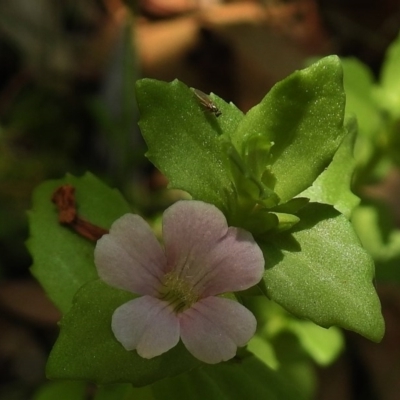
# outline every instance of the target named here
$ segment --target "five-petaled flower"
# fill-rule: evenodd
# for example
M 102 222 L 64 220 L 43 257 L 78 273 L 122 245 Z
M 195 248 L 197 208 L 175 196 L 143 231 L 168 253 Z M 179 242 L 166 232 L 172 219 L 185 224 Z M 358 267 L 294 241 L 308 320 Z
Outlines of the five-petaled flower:
M 258 283 L 264 271 L 264 261 L 263 254 L 250 233 L 242 229 L 228 226 L 224 215 L 214 206 L 200 201 L 189 200 L 177 202 L 165 211 L 163 217 L 163 232 L 164 250 L 148 225 L 139 215 L 127 214 L 115 221 L 108 234 L 103 236 L 97 243 L 95 251 L 95 261 L 100 277 L 109 285 L 141 295 L 117 308 L 112 317 L 112 329 L 115 336 L 127 351 L 135 349 L 141 357 L 150 358 L 157 356 L 174 347 L 180 338 L 190 353 L 204 362 L 213 364 L 230 359 L 236 355 L 237 346 L 244 346 L 254 334 L 256 329 L 256 319 L 249 310 L 236 301 L 216 296 L 224 293 L 244 290 Z

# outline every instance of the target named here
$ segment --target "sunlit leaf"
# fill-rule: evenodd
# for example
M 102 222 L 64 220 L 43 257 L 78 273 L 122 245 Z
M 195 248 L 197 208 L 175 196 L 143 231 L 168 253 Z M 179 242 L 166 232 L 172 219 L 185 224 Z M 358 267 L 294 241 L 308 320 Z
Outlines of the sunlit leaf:
M 350 218 L 352 211 L 359 203 L 360 199 L 351 192 L 351 185 L 354 169 L 356 165 L 353 155 L 353 151 L 354 143 L 357 131 L 355 120 L 349 128 L 350 132 L 345 138 L 335 155 L 331 163 L 328 167 L 316 180 L 312 186 L 298 196 L 309 198 L 311 202 L 316 202 L 333 205 L 334 207 L 348 218 Z
M 222 210 L 226 210 L 229 199 L 233 194 L 232 180 L 230 172 L 227 166 L 227 156 L 222 149 L 219 136 L 223 134 L 227 135 L 236 128 L 243 115 L 234 105 L 226 103 L 215 96 L 211 97 L 223 114 L 218 118 L 204 108 L 192 90 L 177 80 L 171 83 L 167 83 L 148 79 L 144 79 L 137 83 L 137 97 L 140 113 L 140 128 L 149 150 L 146 156 L 170 179 L 170 187 L 184 190 L 190 193 L 194 198 L 214 204 Z
M 342 71 L 339 59 L 335 55 L 322 59 L 308 68 L 294 73 L 282 81 L 276 84 L 261 102 L 249 111 L 239 125 L 237 130 L 231 135 L 236 147 L 240 147 L 252 133 L 262 133 L 274 144 L 271 149 L 272 159 L 270 170 L 277 180 L 274 189 L 283 202 L 288 201 L 312 184 L 317 177 L 330 162 L 346 133 L 343 125 L 345 98 L 342 81 Z
M 357 332 L 374 341 L 380 341 L 384 333 L 384 325 L 380 303 L 372 282 L 374 277 L 374 265 L 371 258 L 362 247 L 348 220 L 329 206 L 313 203 L 298 212 L 301 220 L 292 233 L 284 234 L 259 243 L 266 259 L 266 271 L 264 277 L 265 289 L 268 296 L 296 316 L 306 318 L 324 327 L 336 325 Z

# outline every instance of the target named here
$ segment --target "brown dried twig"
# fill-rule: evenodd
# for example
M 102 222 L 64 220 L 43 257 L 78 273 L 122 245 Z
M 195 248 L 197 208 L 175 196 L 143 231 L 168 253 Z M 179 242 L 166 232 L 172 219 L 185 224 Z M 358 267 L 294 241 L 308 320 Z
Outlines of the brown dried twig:
M 67 184 L 57 188 L 53 194 L 52 201 L 58 208 L 58 217 L 60 224 L 68 226 L 81 236 L 86 238 L 92 241 L 96 241 L 102 237 L 103 235 L 108 233 L 108 230 L 95 225 L 79 216 L 76 208 L 75 187 L 69 184 Z

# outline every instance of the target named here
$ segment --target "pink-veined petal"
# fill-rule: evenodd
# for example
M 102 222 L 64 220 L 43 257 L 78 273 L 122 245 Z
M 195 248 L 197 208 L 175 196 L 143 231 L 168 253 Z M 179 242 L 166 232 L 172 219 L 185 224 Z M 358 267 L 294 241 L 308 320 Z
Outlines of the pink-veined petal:
M 191 262 L 209 251 L 214 247 L 217 240 L 226 234 L 228 228 L 226 219 L 220 210 L 213 205 L 199 201 L 191 200 L 179 201 L 174 204 L 165 211 L 163 217 L 163 237 L 168 264 L 168 267 L 177 270 L 190 266 Z
M 182 341 L 190 353 L 205 363 L 213 364 L 233 358 L 236 354 L 237 347 L 244 346 L 255 333 L 257 323 L 255 317 L 250 311 L 240 304 L 234 301 L 228 299 L 215 297 L 209 297 L 199 301 L 186 311 L 179 315 Z
M 116 338 L 123 346 L 127 350 L 136 350 L 141 357 L 149 359 L 162 354 L 174 347 L 179 341 L 179 321 L 172 309 L 167 303 L 151 296 L 143 296 L 130 301 L 117 308 L 112 317 L 112 330 Z
M 230 227 L 226 235 L 217 242 L 212 250 L 203 256 L 202 264 L 198 263 L 200 269 L 202 265 L 206 265 L 208 269 L 207 274 L 203 274 L 196 282 L 193 282 L 195 289 L 205 297 L 223 293 L 239 291 L 247 289 L 257 284 L 263 276 L 265 263 L 262 251 L 254 239 L 251 233 L 239 228 Z
M 264 270 L 264 258 L 261 250 L 250 233 L 240 228 L 228 228 L 226 220 L 221 211 L 214 206 L 200 201 L 189 200 L 177 202 L 164 213 L 163 226 L 165 248 L 169 270 L 173 269 L 183 278 L 190 283 L 201 296 L 205 297 L 226 292 L 244 290 L 258 283 L 262 277 Z
M 166 268 L 166 257 L 160 245 L 150 227 L 140 216 L 132 214 L 126 214 L 114 222 L 109 233 L 105 235 L 97 242 L 94 255 L 96 265 L 100 278 L 110 285 L 122 289 L 138 294 L 156 295 L 160 286 L 162 277 Z

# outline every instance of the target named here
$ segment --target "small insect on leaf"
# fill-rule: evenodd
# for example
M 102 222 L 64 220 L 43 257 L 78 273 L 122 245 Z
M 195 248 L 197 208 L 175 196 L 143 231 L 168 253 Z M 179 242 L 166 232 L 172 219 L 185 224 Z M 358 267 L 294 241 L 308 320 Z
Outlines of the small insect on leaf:
M 222 113 L 210 98 L 203 92 L 197 89 L 193 89 L 193 91 L 199 101 L 208 111 L 212 113 L 217 117 L 219 117 Z

